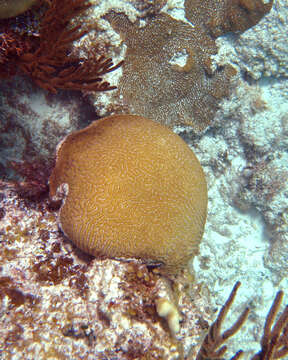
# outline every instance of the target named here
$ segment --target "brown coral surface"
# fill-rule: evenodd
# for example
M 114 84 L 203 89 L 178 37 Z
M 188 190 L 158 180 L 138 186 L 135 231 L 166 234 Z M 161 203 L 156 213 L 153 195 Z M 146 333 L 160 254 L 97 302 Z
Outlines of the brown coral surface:
M 132 23 L 128 19 L 124 14 L 111 12 L 104 17 L 111 23 L 115 31 L 119 33 L 127 48 L 123 70 L 123 75 L 120 81 L 118 94 L 122 99 L 125 107 L 132 113 L 137 113 L 170 126 L 180 124 L 190 125 L 197 133 L 205 130 L 211 123 L 222 99 L 229 96 L 232 84 L 231 79 L 236 75 L 236 70 L 231 66 L 220 67 L 215 69 L 211 68 L 211 56 L 217 52 L 215 38 L 230 31 L 242 32 L 254 25 L 271 9 L 272 1 L 264 5 L 261 0 L 241 1 L 216 1 L 212 0 L 202 1 L 185 0 L 186 17 L 193 25 L 177 20 L 166 14 L 162 13 Z
M 243 32 L 255 25 L 260 21 L 262 17 L 270 11 L 274 0 L 265 1 L 261 0 L 221 0 L 223 1 L 215 0 L 185 0 L 185 10 L 186 18 L 196 25 L 204 29 L 210 35 L 215 38 L 228 32 Z
M 219 99 L 229 95 L 229 80 L 234 73 L 231 68 L 221 69 L 212 75 L 210 68 L 210 55 L 216 53 L 216 46 L 213 40 L 207 36 L 200 30 L 196 30 L 189 25 L 176 20 L 165 14 L 158 15 L 148 20 L 145 27 L 130 23 L 126 16 L 114 13 L 107 16 L 115 30 L 121 34 L 127 48 L 123 69 L 123 75 L 119 84 L 119 96 L 123 97 L 124 105 L 128 106 L 131 112 L 142 114 L 147 117 L 169 126 L 180 123 L 190 125 L 197 131 L 204 130 L 210 123 L 218 107 Z M 177 57 L 186 56 L 186 63 L 181 66 L 177 64 Z

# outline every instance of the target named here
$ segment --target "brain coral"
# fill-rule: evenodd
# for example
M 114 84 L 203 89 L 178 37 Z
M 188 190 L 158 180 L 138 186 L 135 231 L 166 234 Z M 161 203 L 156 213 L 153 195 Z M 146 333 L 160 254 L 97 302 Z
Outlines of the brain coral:
M 58 147 L 56 164 L 50 178 L 50 196 L 55 199 L 61 195 L 65 197 L 60 213 L 60 225 L 66 235 L 82 250 L 96 256 L 120 258 L 141 258 L 147 263 L 163 263 L 162 269 L 168 273 L 177 273 L 197 251 L 203 233 L 207 209 L 207 193 L 205 177 L 200 164 L 194 154 L 184 141 L 165 126 L 136 115 L 115 115 L 96 121 L 86 128 L 68 136 Z
M 9 17 L 14 17 L 24 12 L 30 8 L 37 0 L 0 0 L 0 19 L 11 18 Z

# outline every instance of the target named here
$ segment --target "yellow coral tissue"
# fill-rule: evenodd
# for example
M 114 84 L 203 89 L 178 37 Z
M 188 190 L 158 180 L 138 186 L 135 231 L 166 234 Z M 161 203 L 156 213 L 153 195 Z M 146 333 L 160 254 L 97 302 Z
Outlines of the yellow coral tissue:
M 49 181 L 51 199 L 64 198 L 59 216 L 61 229 L 74 244 L 85 252 L 97 256 L 115 258 L 138 258 L 149 264 L 162 264 L 163 272 L 176 273 L 187 265 L 188 261 L 197 253 L 204 229 L 207 210 L 207 187 L 202 167 L 193 152 L 181 138 L 166 127 L 146 118 L 134 115 L 114 115 L 94 122 L 86 128 L 69 135 L 58 145 L 56 164 Z

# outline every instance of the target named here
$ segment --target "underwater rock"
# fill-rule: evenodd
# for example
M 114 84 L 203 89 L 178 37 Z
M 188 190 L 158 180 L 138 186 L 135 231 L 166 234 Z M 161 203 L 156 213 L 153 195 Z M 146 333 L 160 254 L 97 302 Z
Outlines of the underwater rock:
M 15 77 L 14 79 L 1 82 L 0 89 L 1 110 L 0 115 L 0 176 L 15 176 L 10 165 L 10 161 L 33 161 L 42 158 L 48 162 L 53 158 L 56 145 L 66 134 L 79 128 L 87 125 L 91 119 L 95 119 L 95 115 L 94 108 L 85 102 L 85 100 L 77 94 L 62 93 L 56 96 L 47 96 L 44 90 L 37 88 L 28 80 L 19 77 Z
M 224 0 L 220 1 L 216 0 L 185 0 L 185 17 L 193 24 L 205 29 L 207 33 L 216 38 L 229 32 L 234 32 L 241 33 L 257 24 L 271 9 L 274 0 L 265 1 L 261 0 Z
M 288 53 L 286 37 L 282 35 L 287 33 L 288 23 L 288 8 L 286 0 L 276 0 L 268 16 L 264 17 L 256 26 L 237 37 L 224 37 L 216 39 L 219 47 L 219 52 L 217 56 L 218 63 L 223 65 L 230 63 L 238 67 L 242 73 L 248 75 L 251 79 L 258 80 L 262 78 L 269 80 L 282 79 L 288 76 Z
M 239 143 L 242 148 L 245 163 L 240 171 L 233 176 L 235 180 L 231 181 L 232 187 L 231 196 L 234 206 L 247 213 L 256 210 L 262 216 L 265 228 L 265 235 L 270 241 L 270 248 L 265 254 L 265 264 L 275 275 L 275 283 L 287 273 L 287 238 L 288 228 L 287 217 L 288 171 L 287 167 L 288 157 L 286 149 L 288 148 L 287 131 L 287 103 L 288 99 L 287 80 L 279 80 L 279 81 L 263 79 L 258 81 L 256 85 L 244 83 L 240 83 L 235 94 L 237 101 L 226 104 L 226 109 L 229 113 L 231 118 L 239 123 L 237 131 L 233 136 L 233 144 Z M 232 140 L 232 134 L 229 129 L 228 137 Z

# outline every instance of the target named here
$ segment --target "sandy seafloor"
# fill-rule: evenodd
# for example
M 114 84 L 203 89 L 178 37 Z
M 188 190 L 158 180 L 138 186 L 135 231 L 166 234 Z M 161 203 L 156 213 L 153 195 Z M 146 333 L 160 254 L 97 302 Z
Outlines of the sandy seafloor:
M 207 222 L 203 239 L 200 246 L 200 253 L 191 264 L 191 268 L 195 275 L 195 281 L 202 284 L 203 292 L 212 307 L 219 308 L 226 300 L 235 282 L 240 280 L 242 284 L 238 292 L 233 308 L 232 315 L 227 320 L 226 325 L 233 322 L 243 307 L 248 304 L 252 309 L 247 322 L 243 327 L 229 342 L 229 352 L 227 358 L 240 348 L 247 351 L 259 349 L 259 341 L 264 320 L 277 291 L 281 288 L 285 293 L 283 305 L 288 303 L 288 112 L 288 7 L 287 0 L 276 0 L 270 13 L 257 25 L 240 36 L 228 35 L 217 40 L 219 51 L 213 60 L 218 64 L 232 63 L 239 71 L 239 75 L 237 85 L 229 99 L 223 101 L 212 126 L 203 134 L 195 136 L 189 127 L 178 126 L 174 129 L 191 147 L 201 162 L 207 178 L 209 199 Z M 72 113 L 76 116 L 80 111 L 73 97 L 64 106 L 60 97 L 55 97 L 53 104 L 54 121 L 68 133 L 75 125 L 71 111 L 71 105 L 75 108 Z M 22 79 L 23 90 L 18 95 L 25 99 L 26 106 L 32 106 L 34 113 L 51 112 L 43 97 L 42 90 L 34 93 L 27 81 L 27 93 Z M 126 12 L 132 20 L 137 15 L 137 10 L 133 8 L 133 2 L 123 0 L 95 1 L 99 6 L 100 12 L 112 8 Z M 184 20 L 183 1 L 170 0 L 163 9 L 173 17 Z M 103 116 L 111 99 L 111 93 L 98 94 L 95 101 L 99 115 Z M 41 147 L 42 130 L 37 133 L 36 123 L 26 123 L 32 132 L 33 141 Z M 2 161 L 16 157 L 17 148 L 1 150 Z M 117 76 L 122 75 L 120 71 L 109 75 L 111 83 L 117 82 Z M 111 34 L 111 39 L 117 43 L 117 34 Z M 121 58 L 126 51 L 122 49 L 122 54 L 116 54 Z M 249 74 L 249 82 L 244 74 Z
M 241 348 L 246 350 L 259 348 L 259 333 L 277 290 L 283 289 L 286 294 L 284 304 L 288 302 L 288 229 L 287 225 L 288 183 L 287 125 L 284 124 L 288 109 L 288 45 L 283 34 L 288 30 L 288 7 L 286 1 L 276 1 L 270 14 L 257 25 L 243 34 L 236 40 L 231 37 L 218 39 L 219 52 L 215 59 L 219 63 L 230 62 L 237 65 L 243 72 L 247 71 L 256 81 L 249 85 L 242 80 L 231 99 L 223 103 L 222 110 L 216 115 L 218 125 L 215 130 L 210 130 L 201 138 L 199 148 L 196 152 L 205 170 L 208 179 L 209 199 L 207 224 L 201 246 L 200 256 L 195 259 L 193 266 L 198 281 L 203 281 L 211 293 L 212 302 L 218 306 L 224 302 L 233 284 L 239 279 L 242 283 L 234 305 L 236 309 L 244 303 L 254 307 L 245 326 L 231 341 L 235 351 L 241 343 Z M 249 163 L 244 155 L 252 147 L 259 162 L 268 156 L 273 159 L 269 166 L 277 171 L 283 172 L 283 187 L 271 198 L 263 194 L 272 192 L 274 175 L 268 171 L 262 174 L 267 186 L 266 190 L 256 185 L 245 199 L 242 212 L 243 199 L 237 189 L 239 185 L 247 188 L 247 183 L 244 179 L 246 166 L 257 171 L 256 162 Z M 224 171 L 213 171 L 213 161 L 218 162 L 222 152 L 227 151 L 230 164 L 222 164 Z M 267 105 L 263 111 L 253 111 L 253 99 L 258 93 Z

